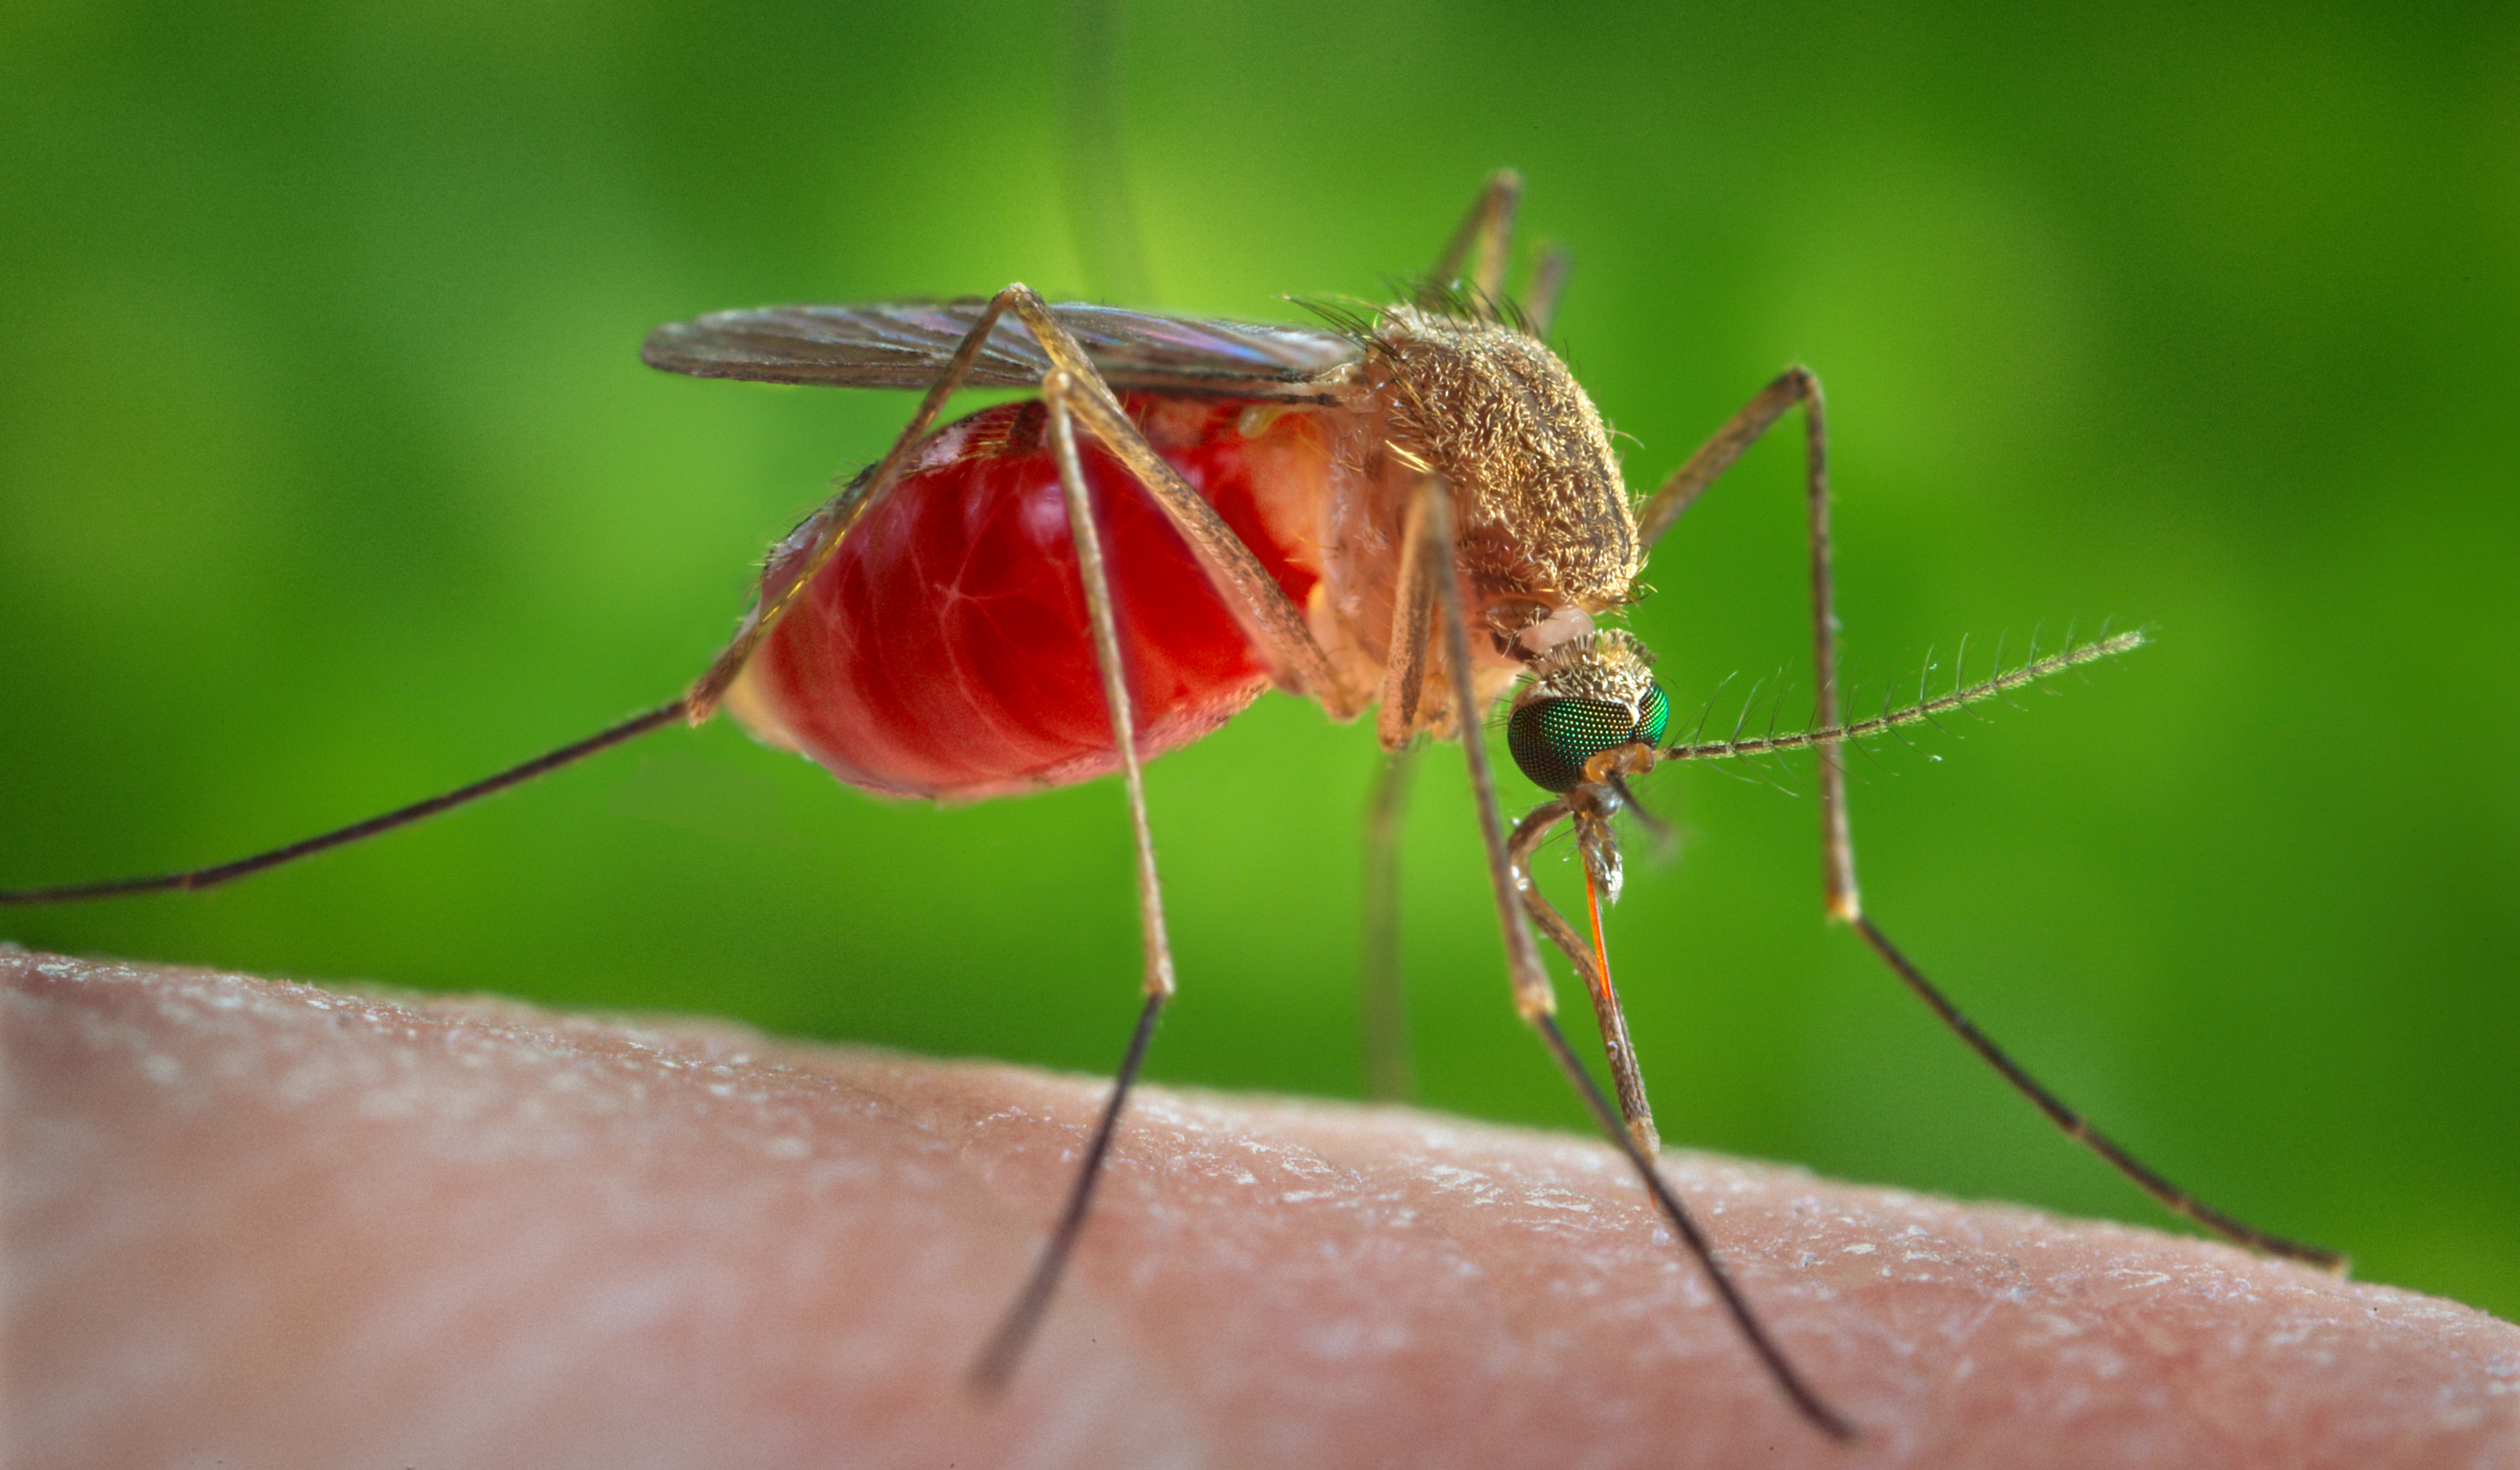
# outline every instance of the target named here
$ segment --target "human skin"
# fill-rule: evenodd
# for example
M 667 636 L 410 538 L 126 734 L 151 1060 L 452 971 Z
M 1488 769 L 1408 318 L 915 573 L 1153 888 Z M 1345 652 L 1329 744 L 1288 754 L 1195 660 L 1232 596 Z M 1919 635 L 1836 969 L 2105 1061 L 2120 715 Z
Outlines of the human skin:
M 494 999 L 387 996 L 4 950 L 6 1463 L 18 1467 L 983 1466 L 2509 1466 L 2520 1462 L 2520 1329 L 2456 1305 L 2156 1232 L 1826 1182 L 1793 1170 L 1674 1152 L 1664 1166 L 1797 1364 L 1862 1430 L 1843 1447 L 1794 1416 L 1607 1146 L 1406 1111 L 1143 1089 L 1133 1104 L 1075 1265 L 1010 1392 L 981 1402 L 965 1372 L 1032 1260 L 1106 1085 L 1096 1080 L 772 1040 L 725 1024 L 570 1018 Z

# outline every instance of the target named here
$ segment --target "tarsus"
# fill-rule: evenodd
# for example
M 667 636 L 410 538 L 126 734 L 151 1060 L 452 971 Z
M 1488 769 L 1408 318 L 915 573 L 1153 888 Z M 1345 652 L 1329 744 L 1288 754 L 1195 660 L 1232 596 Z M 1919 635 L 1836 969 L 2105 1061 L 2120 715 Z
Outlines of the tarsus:
M 491 776 L 394 810 L 278 848 L 217 865 L 152 876 L 19 891 L 0 891 L 0 906 L 41 905 L 173 891 L 190 892 L 216 886 L 304 857 L 381 834 L 523 783 L 685 717 L 688 702 L 680 698 L 586 738 Z

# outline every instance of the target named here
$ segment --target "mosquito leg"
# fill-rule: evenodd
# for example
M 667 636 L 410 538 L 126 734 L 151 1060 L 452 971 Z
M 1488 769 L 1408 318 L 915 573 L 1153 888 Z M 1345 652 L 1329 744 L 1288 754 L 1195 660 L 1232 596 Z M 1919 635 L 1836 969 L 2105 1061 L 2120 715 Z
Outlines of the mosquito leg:
M 2343 1273 L 2351 1263 L 2342 1253 L 2268 1233 L 2221 1212 L 2182 1190 L 2091 1125 L 2005 1054 L 1911 963 L 1869 919 L 1857 912 L 1848 919 L 1861 938 L 1934 1013 L 2069 1136 L 2085 1145 L 2167 1209 L 2230 1241 L 2258 1251 Z
M 1393 614 L 1376 719 L 1376 735 L 1384 750 L 1395 753 L 1405 750 L 1429 723 L 1430 639 L 1435 593 L 1434 563 L 1417 527 L 1404 527 L 1400 541 L 1400 558 L 1394 580 Z M 1445 707 L 1439 682 L 1432 705 L 1439 710 Z
M 1054 371 L 1044 386 L 1052 439 L 1094 634 L 1096 653 L 1123 778 L 1135 845 L 1135 866 L 1144 953 L 1143 1007 L 1098 1127 L 1079 1166 L 1066 1205 L 1026 1284 L 975 1362 L 972 1377 L 980 1391 L 992 1394 L 1005 1386 L 1041 1322 L 1079 1237 L 1127 1099 L 1141 1068 L 1157 1017 L 1176 988 L 1136 739 L 1134 712 L 1097 524 L 1077 454 L 1069 402 L 1078 386 L 1062 371 Z
M 680 718 L 696 727 L 710 717 L 752 655 L 834 553 L 846 532 L 895 485 L 910 454 L 965 377 L 1005 308 L 1023 288 L 1012 285 L 982 311 L 881 462 L 807 522 L 808 551 L 766 575 L 755 605 L 736 634 L 683 698 L 506 772 L 368 820 L 221 865 L 152 877 L 1 894 L 0 907 L 209 887 L 384 832 L 508 788 Z
M 1496 320 L 1508 313 L 1503 292 L 1522 189 L 1520 175 L 1508 168 L 1492 174 L 1455 233 L 1418 296 L 1418 307 L 1438 310 L 1452 303 L 1447 298 L 1457 284 L 1468 287 L 1469 305 L 1481 319 Z M 1521 318 L 1534 337 L 1546 339 L 1570 263 L 1564 250 L 1552 245 L 1543 251 L 1521 306 Z
M 0 907 L 40 905 L 163 892 L 191 892 L 217 886 L 324 851 L 370 838 L 519 785 L 686 717 L 686 703 L 680 699 L 623 721 L 594 735 L 475 782 L 367 819 L 222 864 L 152 876 L 18 891 L 0 891 Z
M 1807 486 L 1817 698 L 1816 726 L 1832 727 L 1840 723 L 1827 502 L 1824 415 L 1819 381 L 1799 364 L 1779 375 L 1702 445 L 1638 509 L 1641 541 L 1649 548 L 1712 482 L 1795 404 L 1804 405 L 1807 430 Z M 1843 756 L 1835 746 L 1824 746 L 1818 751 L 1826 903 L 1830 916 L 1852 921 L 1860 910 L 1845 812 Z
M 1520 905 L 1493 774 L 1482 738 L 1469 655 L 1469 629 L 1455 565 L 1453 521 L 1449 491 L 1432 476 L 1422 481 L 1407 514 L 1410 532 L 1425 538 L 1436 574 L 1438 611 L 1454 706 L 1463 713 L 1459 721 L 1517 1012 L 1539 1032 L 1548 1050 L 1606 1135 L 1624 1154 L 1667 1221 L 1704 1270 L 1743 1337 L 1775 1382 L 1807 1420 L 1836 1440 L 1852 1441 L 1855 1427 L 1809 1388 L 1734 1283 L 1708 1240 L 1576 1056 L 1555 1020 L 1553 994 Z
M 1119 643 L 1112 595 L 1088 488 L 1076 453 L 1073 425 L 1067 405 L 1077 387 L 1062 374 L 1055 372 L 1045 387 L 1052 439 L 1094 633 L 1096 658 L 1103 686 L 1128 801 L 1136 848 L 1136 875 L 1143 932 L 1146 994 L 1158 1000 L 1171 996 L 1175 985 L 1135 733 L 1134 704 Z
M 1613 1081 L 1613 1090 L 1624 1128 L 1647 1157 L 1659 1154 L 1659 1141 L 1641 1071 L 1619 999 L 1599 957 L 1540 892 L 1530 872 L 1532 855 L 1557 824 L 1575 813 L 1569 802 L 1558 798 L 1535 809 L 1516 826 L 1507 846 L 1512 879 L 1524 910 L 1567 958 L 1591 995 Z
M 1482 315 L 1489 315 L 1501 294 L 1523 184 L 1517 171 L 1502 168 L 1491 175 L 1429 273 L 1426 292 L 1420 292 L 1419 305 L 1429 307 L 1439 304 L 1439 296 L 1462 280 L 1463 265 L 1471 267 L 1466 283 L 1475 295 Z
M 1981 1032 L 1864 915 L 1855 872 L 1842 746 L 1830 743 L 1817 748 L 1826 912 L 1849 925 L 1901 981 L 1963 1040 L 2058 1126 L 2170 1210 L 2237 1244 L 2336 1271 L 2347 1263 L 2339 1253 L 2274 1236 L 2205 1205 L 2137 1159 L 2056 1097 Z M 1841 725 L 1833 601 L 1823 400 L 1818 382 L 1807 370 L 1795 366 L 1773 382 L 1673 475 L 1640 509 L 1640 532 L 1649 545 L 1759 436 L 1797 402 L 1805 411 L 1807 469 L 1806 486 L 1818 726 Z
M 1394 610 L 1376 718 L 1377 738 L 1388 755 L 1368 807 L 1365 831 L 1363 989 L 1368 1093 L 1378 1099 L 1403 1100 L 1413 1091 L 1407 1050 L 1405 999 L 1399 962 L 1398 910 L 1398 837 L 1416 742 L 1425 718 L 1434 579 L 1424 536 L 1404 528 L 1395 581 Z
M 1797 364 L 1778 376 L 1727 423 L 1638 508 L 1638 527 L 1642 544 L 1649 548 L 1711 483 L 1779 418 L 1796 404 L 1818 396 L 1818 382 L 1808 370 Z
M 1547 831 L 1573 809 L 1566 803 L 1554 801 L 1518 827 L 1511 843 L 1513 883 L 1531 916 L 1570 959 L 1592 995 L 1625 1125 L 1648 1156 L 1658 1153 L 1659 1143 L 1624 1017 L 1604 965 L 1538 892 L 1528 873 L 1529 852 Z M 1436 582 L 1435 567 L 1450 567 L 1448 552 L 1441 561 L 1423 525 L 1421 507 L 1414 502 L 1402 536 L 1393 620 L 1377 730 L 1386 749 L 1402 752 L 1423 722 Z M 1444 700 L 1442 708 L 1457 712 L 1453 722 L 1467 743 L 1478 712 L 1455 699 Z M 1378 856 L 1370 845 L 1369 865 Z M 1377 979 L 1369 968 L 1369 985 Z
M 1533 337 L 1544 340 L 1548 337 L 1571 267 L 1571 258 L 1563 247 L 1545 243 L 1522 303 L 1523 318 Z
M 1144 1002 L 1115 1079 L 1113 1089 L 1089 1143 L 1063 1211 L 1024 1285 L 969 1370 L 972 1389 L 982 1396 L 993 1396 L 1004 1391 L 1043 1319 L 1079 1236 L 1128 1095 L 1140 1072 L 1164 999 L 1150 994 Z
M 1367 1096 L 1379 1101 L 1407 1101 L 1414 1095 L 1399 934 L 1399 837 L 1416 758 L 1414 746 L 1388 754 L 1377 774 L 1366 809 L 1364 827 L 1362 928 L 1362 1012 Z
M 1424 542 L 1424 555 L 1443 572 L 1435 576 L 1435 604 L 1453 701 L 1462 715 L 1458 721 L 1506 947 L 1509 980 L 1517 1011 L 1527 1019 L 1554 1014 L 1554 995 L 1521 911 L 1494 779 L 1479 721 L 1463 603 L 1454 566 L 1454 538 L 1449 491 L 1432 476 L 1422 479 L 1406 511 L 1406 535 Z
M 1130 470 L 1191 545 L 1212 583 L 1283 684 L 1316 697 L 1334 718 L 1349 718 L 1362 709 L 1362 698 L 1348 687 L 1312 632 L 1307 619 L 1219 515 L 1147 441 L 1070 335 L 1058 324 L 1038 296 L 1019 284 L 1008 287 L 999 297 L 1036 337 L 1058 371 L 1067 373 L 1066 409 Z

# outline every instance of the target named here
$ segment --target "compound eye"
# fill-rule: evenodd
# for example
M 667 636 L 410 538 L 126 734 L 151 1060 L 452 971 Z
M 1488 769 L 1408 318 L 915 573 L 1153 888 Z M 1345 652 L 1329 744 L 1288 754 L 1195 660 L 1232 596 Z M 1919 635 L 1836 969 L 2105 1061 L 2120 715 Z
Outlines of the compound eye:
M 1508 745 L 1519 768 L 1535 785 L 1561 794 L 1582 783 L 1585 763 L 1596 754 L 1633 743 L 1654 744 L 1661 739 L 1669 718 L 1668 701 L 1658 684 L 1649 685 L 1640 717 L 1633 717 L 1624 706 L 1579 698 L 1537 699 L 1514 709 L 1508 724 Z

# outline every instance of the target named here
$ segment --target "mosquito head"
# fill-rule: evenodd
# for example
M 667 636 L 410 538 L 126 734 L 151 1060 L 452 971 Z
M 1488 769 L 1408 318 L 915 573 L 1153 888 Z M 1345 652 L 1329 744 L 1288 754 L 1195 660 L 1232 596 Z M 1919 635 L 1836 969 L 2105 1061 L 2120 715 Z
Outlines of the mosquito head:
M 1529 680 L 1515 695 L 1508 723 L 1508 745 L 1519 768 L 1536 786 L 1562 794 L 1588 782 L 1587 764 L 1597 756 L 1631 745 L 1654 746 L 1663 736 L 1671 712 L 1667 697 L 1650 672 L 1651 657 L 1634 636 L 1620 629 L 1579 633 L 1561 641 L 1530 662 Z

